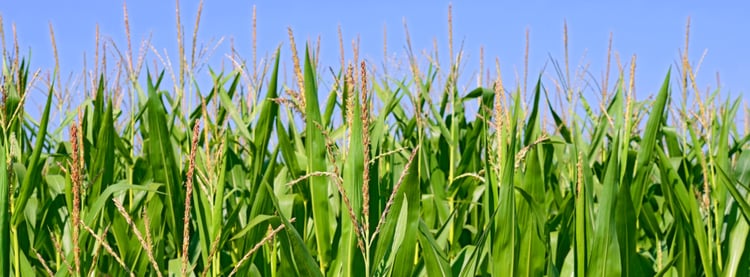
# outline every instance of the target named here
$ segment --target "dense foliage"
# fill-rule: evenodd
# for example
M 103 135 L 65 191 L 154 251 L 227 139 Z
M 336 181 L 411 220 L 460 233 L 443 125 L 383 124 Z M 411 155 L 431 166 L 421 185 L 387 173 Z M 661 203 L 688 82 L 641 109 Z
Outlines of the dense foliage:
M 621 72 L 611 88 L 604 79 L 599 104 L 588 102 L 583 90 L 572 85 L 566 62 L 559 79 L 547 83 L 541 76 L 533 88 L 504 86 L 498 69 L 492 82 L 465 92 L 457 85 L 462 54 L 454 55 L 446 72 L 432 62 L 425 68 L 409 53 L 410 76 L 394 76 L 379 72 L 356 57 L 331 74 L 321 72 L 315 53 L 306 47 L 301 62 L 292 39 L 293 81 L 281 81 L 279 65 L 285 53 L 280 50 L 260 65 L 234 60 L 234 68 L 211 74 L 212 85 L 197 83 L 182 47 L 179 68 L 148 66 L 140 72 L 142 57 L 133 62 L 133 53 L 123 54 L 114 71 L 88 71 L 86 82 L 94 84 L 81 92 L 87 97 L 70 109 L 56 75 L 30 74 L 30 64 L 11 49 L 3 52 L 0 169 L 0 276 L 158 275 L 327 276 L 567 276 L 573 275 L 621 276 L 733 276 L 750 274 L 748 257 L 750 158 L 747 130 L 738 130 L 740 99 L 720 102 L 718 91 L 701 99 L 686 55 L 678 73 L 667 73 L 660 90 L 641 102 L 633 97 L 633 72 Z M 27 113 L 31 96 L 46 100 L 41 113 Z M 32 96 L 33 88 L 43 87 L 47 94 Z M 58 112 L 57 124 L 50 124 L 50 114 Z M 171 76 L 171 88 L 164 84 L 165 76 Z M 324 78 L 331 88 L 320 86 Z

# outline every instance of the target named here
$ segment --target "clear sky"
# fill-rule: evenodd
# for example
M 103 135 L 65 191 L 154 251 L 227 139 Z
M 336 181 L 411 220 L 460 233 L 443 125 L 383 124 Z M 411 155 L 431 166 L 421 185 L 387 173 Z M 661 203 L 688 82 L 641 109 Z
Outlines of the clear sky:
M 466 61 L 463 74 L 469 76 L 477 72 L 480 45 L 485 47 L 485 66 L 494 66 L 493 59 L 498 56 L 506 79 L 513 83 L 514 71 L 522 72 L 526 28 L 530 30 L 530 82 L 552 58 L 563 61 L 563 21 L 568 23 L 571 66 L 588 62 L 591 75 L 599 81 L 603 74 L 610 31 L 614 34 L 614 48 L 626 63 L 634 53 L 638 56 L 636 82 L 638 99 L 655 93 L 670 66 L 674 69 L 684 45 L 686 20 L 692 18 L 689 54 L 694 66 L 706 50 L 706 56 L 698 74 L 699 89 L 716 88 L 716 73 L 720 72 L 722 91 L 735 97 L 750 94 L 750 38 L 748 34 L 750 5 L 740 1 L 718 3 L 709 1 L 507 1 L 507 3 L 475 1 L 455 1 L 453 5 L 454 38 L 457 49 L 463 41 Z M 351 40 L 361 35 L 361 56 L 381 65 L 383 60 L 383 28 L 387 27 L 389 55 L 402 56 L 406 45 L 402 22 L 406 19 L 416 53 L 432 49 L 433 39 L 437 39 L 442 62 L 447 60 L 448 46 L 447 1 L 216 1 L 205 2 L 198 41 L 205 43 L 224 37 L 226 47 L 231 37 L 243 58 L 251 59 L 251 23 L 253 5 L 257 6 L 258 43 L 259 55 L 272 52 L 275 47 L 283 43 L 282 55 L 291 66 L 286 27 L 293 27 L 299 46 L 307 39 L 314 41 L 319 34 L 322 39 L 321 66 L 337 69 L 339 64 L 337 25 L 342 26 L 348 57 L 351 57 Z M 121 49 L 126 49 L 122 1 L 71 1 L 25 0 L 21 1 L 1 1 L 0 8 L 5 24 L 6 38 L 10 38 L 10 23 L 16 24 L 21 49 L 33 51 L 32 66 L 48 69 L 54 65 L 47 23 L 54 25 L 58 45 L 62 72 L 68 74 L 80 72 L 84 51 L 93 60 L 95 37 L 95 24 L 99 24 L 102 34 L 118 43 Z M 175 1 L 154 1 L 132 0 L 127 3 L 134 44 L 152 34 L 154 48 L 173 54 L 177 53 L 175 27 Z M 190 38 L 198 1 L 181 2 L 186 36 Z M 211 61 L 216 68 L 227 48 L 219 48 Z M 469 90 L 476 83 L 467 81 L 463 84 Z

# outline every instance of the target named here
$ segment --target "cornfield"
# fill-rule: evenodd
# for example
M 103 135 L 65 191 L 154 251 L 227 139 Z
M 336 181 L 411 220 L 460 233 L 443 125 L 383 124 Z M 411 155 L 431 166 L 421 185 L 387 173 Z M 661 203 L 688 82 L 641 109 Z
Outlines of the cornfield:
M 680 66 L 665 73 L 661 89 L 640 100 L 634 97 L 636 58 L 618 68 L 615 81 L 601 80 L 597 97 L 584 94 L 585 68 L 570 70 L 567 54 L 563 64 L 553 63 L 557 79 L 540 76 L 528 90 L 525 85 L 528 73 L 515 86 L 504 83 L 498 62 L 493 73 L 480 72 L 476 89 L 461 89 L 463 54 L 449 40 L 450 64 L 443 68 L 431 58 L 427 64 L 413 52 L 407 39 L 407 75 L 390 75 L 360 57 L 355 43 L 352 57 L 342 56 L 338 70 L 322 70 L 315 45 L 307 43 L 299 53 L 290 28 L 290 43 L 258 62 L 254 52 L 251 63 L 231 52 L 229 69 L 209 70 L 211 82 L 196 82 L 202 53 L 178 31 L 179 61 L 173 66 L 144 47 L 135 54 L 129 42 L 122 52 L 97 35 L 96 67 L 84 70 L 84 88 L 63 88 L 58 70 L 33 70 L 17 45 L 3 49 L 0 160 L 0 276 L 235 276 L 749 276 L 750 252 L 746 250 L 750 218 L 750 140 L 746 106 L 742 108 L 742 98 L 730 99 L 719 92 L 698 90 L 693 66 L 685 50 Z M 279 61 L 293 61 L 291 80 L 285 80 Z M 44 99 L 43 111 L 28 111 L 30 98 Z M 75 102 L 68 95 L 85 95 Z

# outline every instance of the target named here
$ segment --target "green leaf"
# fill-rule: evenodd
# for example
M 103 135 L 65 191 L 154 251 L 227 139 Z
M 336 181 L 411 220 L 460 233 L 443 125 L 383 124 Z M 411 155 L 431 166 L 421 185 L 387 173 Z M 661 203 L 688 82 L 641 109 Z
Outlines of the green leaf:
M 514 98 L 513 118 L 511 123 L 510 134 L 510 144 L 506 146 L 504 145 L 498 145 L 498 147 L 505 147 L 505 155 L 503 160 L 500 175 L 498 179 L 499 189 L 499 203 L 498 212 L 494 219 L 494 231 L 492 234 L 492 273 L 496 276 L 511 276 L 516 272 L 518 264 L 519 234 L 517 218 L 514 183 L 514 175 L 517 139 L 517 123 L 521 112 L 520 107 L 521 98 L 519 90 L 517 91 Z M 503 138 L 498 141 L 505 141 Z
M 622 269 L 621 276 L 644 276 L 636 259 L 637 254 L 636 249 L 638 231 L 637 231 L 635 210 L 634 209 L 630 194 L 630 190 L 624 186 L 620 186 L 617 197 L 615 222 L 616 226 L 616 232 L 619 246 Z
M 6 161 L 6 150 L 4 142 L 0 141 L 0 253 L 7 253 L 0 257 L 0 275 L 5 276 L 10 276 L 11 272 L 10 263 L 11 259 L 10 250 L 10 227 L 9 182 L 7 171 L 8 167 Z
M 612 155 L 608 158 L 607 167 L 602 185 L 603 189 L 602 194 L 599 195 L 599 204 L 597 216 L 595 224 L 593 243 L 586 275 L 593 276 L 619 276 L 621 273 L 621 260 L 616 229 L 616 219 L 617 215 L 616 210 L 619 175 L 618 171 L 620 166 L 618 163 L 620 154 L 617 147 L 614 147 Z M 620 135 L 616 135 L 614 141 L 613 145 L 619 145 Z
M 690 194 L 674 168 L 670 163 L 668 158 L 662 149 L 657 147 L 655 148 L 658 159 L 658 165 L 661 172 L 662 180 L 662 187 L 668 196 L 673 197 L 673 212 L 679 216 L 686 230 L 684 236 L 691 236 L 690 239 L 694 239 L 698 248 L 699 258 L 707 276 L 713 276 L 712 268 L 713 257 L 709 255 L 708 250 L 709 241 L 707 232 L 703 224 L 703 220 L 697 200 L 694 195 Z M 685 266 L 688 271 L 693 272 L 695 266 L 692 261 L 695 257 L 690 253 L 686 253 L 680 257 L 687 260 L 675 262 L 679 266 Z M 683 243 L 681 247 L 690 250 L 690 246 Z M 680 273 L 684 274 L 686 270 L 680 270 Z
M 526 158 L 526 169 L 524 178 L 523 187 L 517 189 L 529 194 L 526 201 L 517 201 L 517 213 L 519 229 L 519 264 L 514 275 L 517 276 L 537 276 L 544 275 L 546 263 L 546 238 L 547 236 L 544 225 L 544 220 L 546 217 L 542 210 L 537 207 L 538 203 L 544 203 L 545 198 L 544 191 L 544 181 L 542 178 L 542 170 L 537 153 L 537 147 L 532 147 Z
M 175 243 L 179 244 L 182 240 L 182 222 L 184 210 L 184 197 L 182 193 L 178 166 L 175 161 L 175 156 L 167 125 L 166 112 L 160 98 L 160 94 L 156 92 L 157 88 L 152 86 L 149 89 L 148 112 L 147 117 L 149 136 L 147 144 L 149 155 L 154 158 L 150 162 L 155 182 L 164 184 L 164 200 L 166 211 L 165 218 L 169 230 Z
M 440 248 L 426 225 L 420 219 L 419 230 L 419 234 L 418 239 L 423 251 L 426 271 L 428 276 L 452 276 L 449 261 L 444 252 Z
M 51 103 L 53 95 L 54 81 L 50 86 L 48 93 L 46 102 L 37 134 L 35 144 L 32 152 L 27 164 L 27 169 L 20 188 L 19 196 L 14 201 L 15 209 L 13 213 L 12 224 L 14 226 L 18 226 L 22 217 L 26 204 L 35 188 L 37 183 L 41 182 L 42 170 L 44 166 L 44 161 L 40 159 L 43 150 L 44 144 L 47 134 L 47 129 L 49 121 Z
M 304 89 L 306 106 L 305 110 L 306 128 L 306 155 L 308 160 L 307 169 L 308 174 L 327 171 L 326 146 L 325 139 L 320 128 L 325 128 L 321 119 L 320 109 L 318 99 L 317 83 L 312 62 L 307 48 L 306 47 L 304 73 Z M 328 187 L 329 185 L 327 176 L 311 176 L 309 180 L 313 216 L 318 253 L 321 271 L 325 272 L 331 257 L 331 224 L 329 221 L 329 215 L 330 211 L 328 199 Z
M 369 146 L 363 145 L 363 135 L 370 130 L 363 130 L 363 126 L 361 118 L 362 108 L 358 97 L 354 97 L 352 102 L 351 121 L 350 132 L 349 149 L 344 166 L 343 175 L 344 180 L 343 187 L 351 205 L 352 213 L 358 217 L 352 220 L 347 209 L 342 199 L 339 217 L 341 221 L 341 230 L 342 238 L 339 247 L 338 256 L 341 257 L 341 263 L 343 267 L 343 271 L 341 276 L 362 276 L 366 270 L 363 263 L 362 254 L 357 247 L 357 237 L 356 233 L 360 231 L 358 226 L 362 226 L 364 218 L 369 215 L 362 215 L 363 199 L 363 194 L 362 189 L 363 185 L 364 163 L 364 148 Z M 345 83 L 344 92 L 349 90 Z
M 115 146 L 114 144 L 116 133 L 114 126 L 113 105 L 110 101 L 103 116 L 104 116 L 97 138 L 97 148 L 95 153 L 95 157 L 91 166 L 90 174 L 101 177 L 96 178 L 89 191 L 90 195 L 95 196 L 100 195 L 101 191 L 114 182 L 115 172 Z M 90 197 L 88 202 L 92 203 L 97 197 Z
M 416 250 L 417 240 L 417 233 L 419 222 L 420 211 L 419 170 L 418 170 L 421 160 L 420 153 L 422 148 L 419 148 L 410 167 L 403 170 L 408 170 L 398 193 L 399 195 L 403 195 L 404 203 L 399 209 L 392 212 L 406 213 L 405 222 L 399 222 L 399 226 L 405 227 L 403 233 L 396 233 L 396 236 L 403 236 L 403 241 L 397 249 L 395 257 L 397 262 L 393 265 L 393 276 L 412 276 L 414 267 L 414 258 Z M 385 246 L 387 241 L 380 240 L 377 247 Z M 399 197 L 396 197 L 396 201 L 399 201 Z M 416 230 L 414 231 L 406 231 L 408 230 Z
M 316 266 L 315 261 L 298 232 L 287 218 L 280 214 L 279 217 L 285 227 L 284 230 L 279 233 L 279 240 L 282 244 L 282 248 L 289 251 L 281 251 L 286 255 L 286 259 L 285 263 L 291 263 L 297 276 L 322 276 L 321 272 Z M 268 184 L 264 182 L 263 186 L 267 194 L 267 196 L 272 202 L 277 211 L 281 210 L 277 198 Z
M 635 176 L 635 180 L 631 189 L 636 218 L 641 210 L 642 200 L 643 196 L 647 187 L 648 176 L 651 171 L 651 166 L 650 166 L 652 154 L 658 138 L 662 123 L 665 122 L 664 115 L 669 97 L 670 89 L 669 84 L 671 73 L 671 69 L 667 74 L 661 88 L 658 93 L 651 111 L 649 119 L 646 125 L 645 133 L 643 139 L 640 144 L 641 146 L 637 159 L 635 167 L 637 170 Z

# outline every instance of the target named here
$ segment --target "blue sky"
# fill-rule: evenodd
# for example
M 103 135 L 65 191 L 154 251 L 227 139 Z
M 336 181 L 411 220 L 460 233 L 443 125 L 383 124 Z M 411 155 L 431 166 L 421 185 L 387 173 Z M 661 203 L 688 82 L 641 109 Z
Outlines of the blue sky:
M 750 19 L 744 11 L 750 10 L 748 4 L 738 1 L 721 5 L 705 1 L 566 1 L 510 1 L 504 3 L 472 2 L 453 2 L 454 37 L 456 48 L 463 42 L 466 62 L 463 73 L 467 80 L 461 85 L 470 90 L 475 83 L 467 78 L 478 71 L 479 47 L 485 47 L 485 66 L 494 68 L 495 56 L 499 59 L 506 80 L 513 84 L 515 72 L 522 72 L 526 29 L 530 29 L 530 83 L 547 63 L 547 76 L 551 77 L 550 57 L 563 61 L 563 21 L 568 22 L 571 67 L 581 64 L 590 64 L 589 71 L 599 81 L 603 75 L 610 32 L 614 33 L 614 47 L 625 64 L 634 53 L 638 57 L 636 78 L 637 96 L 643 98 L 655 93 L 670 66 L 674 68 L 684 45 L 686 19 L 692 18 L 689 55 L 694 64 L 707 51 L 698 76 L 699 89 L 716 88 L 716 73 L 720 72 L 722 91 L 736 97 L 750 92 L 750 38 L 747 34 Z M 241 55 L 247 59 L 251 58 L 251 22 L 253 5 L 257 6 L 259 55 L 270 52 L 283 42 L 283 56 L 291 67 L 286 27 L 293 27 L 299 46 L 307 39 L 314 41 L 319 34 L 322 39 L 321 66 L 336 68 L 340 65 L 337 26 L 342 25 L 348 58 L 352 58 L 350 41 L 359 35 L 361 39 L 361 56 L 380 65 L 383 60 L 383 27 L 387 27 L 389 55 L 402 58 L 406 44 L 402 21 L 407 20 L 415 52 L 432 49 L 433 39 L 437 39 L 442 62 L 448 60 L 447 12 L 449 1 L 369 1 L 356 4 L 348 1 L 206 1 L 197 40 L 206 43 L 224 37 L 223 47 L 212 56 L 211 65 L 217 68 L 232 38 Z M 95 24 L 99 24 L 102 35 L 113 39 L 121 49 L 126 49 L 122 3 L 117 1 L 58 1 L 27 0 L 23 1 L 3 1 L 0 8 L 5 24 L 6 38 L 10 38 L 10 24 L 15 23 L 22 50 L 33 50 L 32 67 L 50 69 L 54 63 L 47 24 L 51 22 L 55 29 L 62 72 L 69 75 L 79 73 L 82 67 L 83 53 L 87 53 L 90 65 L 93 58 L 95 38 Z M 171 1 L 153 1 L 134 0 L 127 2 L 134 45 L 151 34 L 154 47 L 173 55 L 177 52 L 175 28 L 175 3 Z M 198 1 L 181 2 L 186 36 L 191 34 Z

